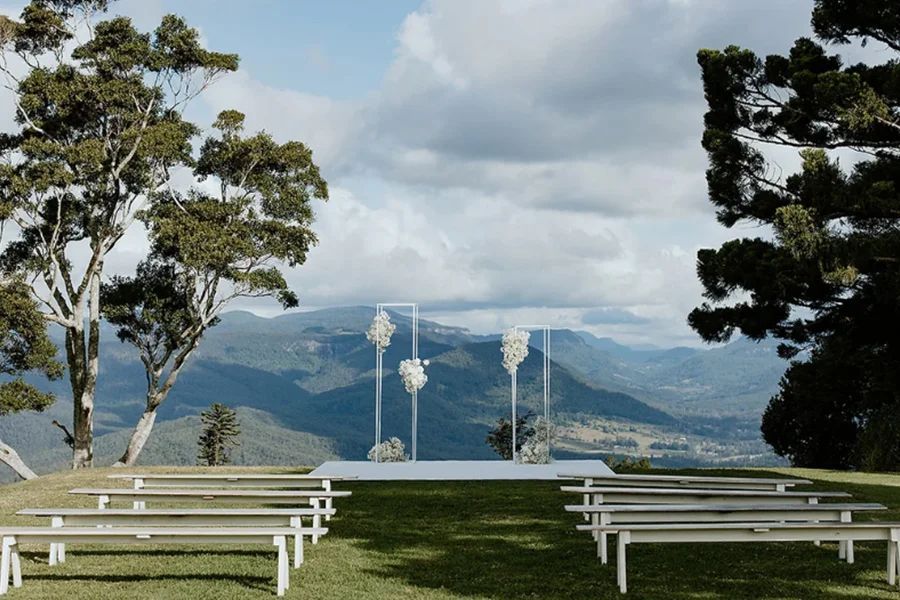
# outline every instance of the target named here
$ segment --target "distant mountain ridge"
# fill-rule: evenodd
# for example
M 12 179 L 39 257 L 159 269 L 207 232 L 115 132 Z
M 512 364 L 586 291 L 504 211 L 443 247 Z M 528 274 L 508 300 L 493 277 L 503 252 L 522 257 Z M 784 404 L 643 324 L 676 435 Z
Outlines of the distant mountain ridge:
M 369 307 L 343 307 L 264 318 L 245 312 L 226 312 L 220 324 L 208 332 L 166 403 L 160 409 L 158 434 L 167 436 L 172 452 L 152 450 L 143 457 L 148 463 L 161 458 L 191 463 L 197 414 L 214 400 L 238 408 L 254 432 L 271 431 L 272 451 L 255 442 L 245 456 L 249 459 L 314 464 L 328 457 L 362 458 L 373 442 L 374 349 L 364 336 L 375 310 Z M 551 333 L 552 397 L 554 416 L 562 421 L 585 422 L 598 418 L 622 420 L 679 431 L 696 426 L 674 415 L 704 414 L 733 388 L 737 397 L 758 402 L 776 384 L 780 374 L 765 349 L 744 340 L 714 349 L 636 349 L 583 332 L 556 329 Z M 429 381 L 420 398 L 420 458 L 494 458 L 484 439 L 492 423 L 509 412 L 509 376 L 500 365 L 499 335 L 483 336 L 422 318 L 420 322 L 419 355 L 434 361 L 428 369 Z M 118 341 L 111 327 L 104 324 L 101 343 L 102 369 L 98 387 L 96 421 L 97 449 L 119 446 L 143 407 L 144 374 L 133 348 Z M 0 419 L 0 435 L 41 469 L 63 466 L 67 452 L 50 420 L 70 421 L 70 402 L 64 382 L 40 383 L 61 397 L 47 414 L 10 416 Z M 409 439 L 409 400 L 396 373 L 396 365 L 410 354 L 412 324 L 407 316 L 391 313 L 397 329 L 385 354 L 384 434 Z M 518 373 L 521 408 L 539 411 L 541 400 L 541 337 L 534 335 L 530 354 Z M 294 452 L 277 451 L 275 440 L 288 440 L 297 435 Z M 729 414 L 740 414 L 743 407 L 738 406 Z M 98 449 L 99 462 L 108 456 Z

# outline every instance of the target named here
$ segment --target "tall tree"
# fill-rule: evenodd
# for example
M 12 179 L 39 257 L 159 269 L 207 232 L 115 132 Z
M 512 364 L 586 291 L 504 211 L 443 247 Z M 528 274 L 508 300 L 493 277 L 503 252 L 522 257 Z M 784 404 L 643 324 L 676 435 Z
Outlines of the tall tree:
M 228 407 L 219 403 L 213 403 L 208 410 L 201 413 L 201 422 L 203 426 L 198 442 L 198 464 L 215 467 L 231 463 L 231 451 L 234 447 L 239 445 L 238 437 L 240 433 L 240 428 L 236 412 Z
M 151 232 L 154 253 L 139 266 L 136 277 L 117 277 L 102 289 L 104 316 L 118 328 L 118 337 L 136 346 L 147 374 L 146 405 L 117 466 L 134 465 L 151 431 L 159 409 L 206 330 L 215 325 L 222 310 L 236 298 L 272 296 L 286 308 L 298 306 L 297 295 L 290 290 L 280 268 L 283 264 L 291 268 L 304 263 L 309 249 L 317 240 L 311 228 L 314 215 L 311 203 L 313 199 L 327 200 L 327 185 L 313 161 L 311 150 L 299 142 L 276 143 L 266 132 L 243 138 L 241 134 L 245 115 L 236 111 L 222 111 L 214 125 L 218 134 L 204 141 L 196 167 L 196 177 L 211 184 L 218 194 L 208 194 L 196 188 L 183 195 L 173 191 L 160 197 L 142 216 Z
M 847 65 L 818 42 L 800 37 L 787 56 L 773 55 L 761 59 L 746 49 L 701 50 L 698 55 L 708 107 L 702 144 L 710 156 L 707 177 L 710 201 L 718 208 L 718 220 L 729 228 L 742 221 L 764 226 L 772 235 L 729 241 L 717 250 L 708 249 L 698 252 L 698 273 L 708 301 L 690 313 L 689 322 L 707 341 L 725 341 L 737 330 L 756 340 L 770 335 L 783 340 L 778 353 L 793 360 L 763 418 L 763 435 L 776 452 L 806 466 L 892 468 L 900 466 L 900 375 L 900 198 L 900 12 L 897 3 L 878 0 L 816 0 L 811 23 L 821 43 L 846 44 L 857 41 L 879 44 L 885 63 Z M 772 145 L 798 150 L 800 170 L 785 177 L 765 153 Z
M 0 385 L 0 417 L 23 411 L 42 411 L 53 403 L 54 398 L 51 394 L 43 393 L 24 380 L 22 376 L 29 372 L 40 373 L 54 380 L 63 374 L 62 365 L 55 360 L 56 348 L 46 333 L 46 324 L 36 302 L 31 296 L 28 286 L 18 279 L 0 281 L 0 374 L 6 378 Z M 23 480 L 38 477 L 26 464 L 12 447 L 0 440 L 0 460 L 15 471 Z
M 237 69 L 238 56 L 207 51 L 200 45 L 197 32 L 177 16 L 167 15 L 152 33 L 140 33 L 126 17 L 98 18 L 108 7 L 108 0 L 34 0 L 24 8 L 19 21 L 0 18 L 0 72 L 15 101 L 18 131 L 0 135 L 0 220 L 15 223 L 19 237 L 0 253 L 0 273 L 23 275 L 47 320 L 64 328 L 66 360 L 73 402 L 73 468 L 92 466 L 94 401 L 98 373 L 101 307 L 100 286 L 106 259 L 139 214 L 167 184 L 172 168 L 191 164 L 191 141 L 198 129 L 181 117 L 186 105 L 221 74 Z

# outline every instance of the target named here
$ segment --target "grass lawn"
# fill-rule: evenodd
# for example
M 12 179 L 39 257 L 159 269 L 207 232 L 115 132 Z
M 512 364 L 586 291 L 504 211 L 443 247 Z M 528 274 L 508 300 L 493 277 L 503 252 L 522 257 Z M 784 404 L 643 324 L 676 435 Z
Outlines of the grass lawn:
M 330 522 L 331 532 L 316 546 L 308 545 L 304 567 L 292 573 L 288 598 L 438 599 L 461 598 L 618 598 L 614 564 L 600 566 L 590 536 L 573 530 L 580 516 L 563 512 L 562 505 L 576 498 L 560 492 L 555 482 L 360 482 L 334 486 L 354 491 L 353 498 L 336 500 L 337 517 Z M 636 545 L 629 550 L 629 598 L 699 599 L 722 598 L 839 598 L 849 600 L 900 597 L 900 592 L 885 583 L 885 543 L 857 543 L 856 565 L 838 562 L 836 544 L 763 544 Z M 67 563 L 50 569 L 47 563 L 47 548 L 23 547 L 23 588 L 10 590 L 9 599 L 185 599 L 275 598 L 275 550 L 172 546 L 160 548 L 124 546 L 69 547 Z M 104 477 L 113 470 L 99 469 L 92 471 L 66 472 L 19 484 L 0 486 L 0 524 L 46 525 L 47 521 L 12 516 L 17 509 L 28 507 L 93 506 L 89 498 L 66 495 L 72 487 L 116 487 Z M 900 476 L 851 474 L 798 470 L 779 470 L 782 474 L 816 479 L 817 489 L 850 491 L 856 501 L 881 502 L 891 509 L 875 517 L 900 521 Z M 740 474 L 735 471 L 718 471 L 714 474 Z

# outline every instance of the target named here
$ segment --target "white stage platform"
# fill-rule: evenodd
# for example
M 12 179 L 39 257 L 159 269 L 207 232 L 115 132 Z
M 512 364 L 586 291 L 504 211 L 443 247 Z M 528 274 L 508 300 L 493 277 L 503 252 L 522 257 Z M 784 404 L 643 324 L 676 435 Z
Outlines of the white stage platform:
M 559 473 L 586 473 L 612 475 L 613 471 L 601 460 L 564 460 L 542 465 L 513 464 L 511 461 L 485 460 L 420 461 L 415 462 L 395 463 L 375 463 L 368 461 L 332 461 L 324 463 L 312 472 L 313 475 L 348 476 L 357 476 L 359 480 L 372 481 L 405 480 L 547 480 L 556 480 Z

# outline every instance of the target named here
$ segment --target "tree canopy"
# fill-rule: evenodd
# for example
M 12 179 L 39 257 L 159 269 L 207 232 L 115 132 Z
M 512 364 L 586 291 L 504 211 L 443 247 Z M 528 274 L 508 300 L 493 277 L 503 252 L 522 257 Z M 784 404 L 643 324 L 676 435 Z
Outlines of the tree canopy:
M 0 19 L 0 76 L 15 100 L 17 130 L 0 135 L 0 221 L 14 223 L 18 236 L 0 252 L 0 273 L 27 281 L 45 319 L 64 327 L 66 360 L 73 399 L 73 467 L 92 465 L 94 395 L 99 371 L 100 284 L 106 258 L 139 215 L 169 183 L 172 168 L 192 165 L 192 139 L 200 130 L 182 117 L 186 105 L 221 74 L 237 69 L 237 55 L 210 51 L 202 47 L 197 31 L 175 15 L 166 15 L 152 33 L 139 32 L 127 17 L 99 18 L 109 5 L 106 0 L 34 0 L 25 6 L 19 20 Z
M 698 54 L 707 105 L 703 143 L 710 159 L 707 174 L 709 197 L 723 226 L 754 222 L 770 235 L 729 241 L 718 248 L 698 252 L 698 272 L 707 302 L 690 313 L 688 322 L 708 342 L 726 341 L 737 331 L 756 340 L 770 335 L 783 340 L 778 353 L 794 360 L 763 418 L 763 435 L 776 452 L 803 466 L 885 468 L 900 467 L 900 425 L 894 416 L 900 408 L 900 168 L 900 11 L 897 4 L 875 0 L 816 0 L 811 22 L 819 41 L 798 38 L 787 55 L 758 56 L 748 49 L 701 50 Z M 883 64 L 848 64 L 822 44 L 876 43 L 885 48 Z M 785 177 L 768 151 L 777 146 L 797 151 L 800 169 Z
M 119 463 L 126 466 L 135 462 L 152 428 L 158 406 L 163 402 L 207 329 L 215 325 L 222 310 L 236 298 L 273 296 L 286 308 L 297 306 L 299 300 L 286 281 L 281 268 L 304 264 L 309 248 L 318 241 L 311 227 L 314 216 L 312 201 L 328 199 L 327 186 L 312 158 L 312 151 L 296 140 L 280 144 L 265 133 L 242 137 L 244 114 L 232 110 L 221 112 L 213 126 L 217 133 L 205 140 L 194 170 L 199 181 L 209 183 L 219 193 L 209 194 L 196 187 L 182 193 L 172 190 L 160 195 L 141 216 L 151 234 L 152 248 L 151 255 L 140 264 L 135 277 L 116 277 L 102 289 L 103 315 L 117 328 L 119 338 L 137 347 L 147 373 L 147 400 L 145 410 Z
M 19 280 L 14 279 L 0 282 L 0 376 L 5 377 L 0 383 L 0 416 L 23 411 L 42 411 L 53 403 L 54 396 L 41 391 L 24 379 L 23 375 L 30 373 L 41 374 L 53 380 L 63 375 L 63 366 L 55 360 L 56 347 L 47 334 L 45 321 L 26 284 Z M 0 459 L 26 479 L 35 476 L 12 448 L 0 441 Z

